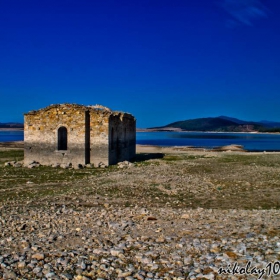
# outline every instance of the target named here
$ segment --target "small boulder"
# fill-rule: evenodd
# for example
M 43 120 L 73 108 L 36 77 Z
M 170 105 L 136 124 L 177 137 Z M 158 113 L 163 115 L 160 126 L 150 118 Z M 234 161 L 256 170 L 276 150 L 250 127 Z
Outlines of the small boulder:
M 112 256 L 116 256 L 116 257 L 120 255 L 121 254 L 123 254 L 123 250 L 121 249 L 111 249 L 110 252 Z
M 99 168 L 106 168 L 108 166 L 102 162 L 101 161 L 98 165 Z
M 45 259 L 44 258 L 44 254 L 40 253 L 36 253 L 32 255 L 32 259 L 41 260 Z
M 73 168 L 76 169 L 83 169 L 84 167 L 84 165 L 80 164 L 76 164 L 78 165 L 74 165 Z
M 64 169 L 68 169 L 72 167 L 72 163 L 63 163 L 59 166 Z
M 16 162 L 13 166 L 13 167 L 18 168 L 22 167 L 22 163 L 18 162 Z
M 118 164 L 118 168 L 122 168 L 121 169 L 126 167 L 130 167 L 134 166 L 134 164 L 128 161 L 124 161 L 122 162 L 118 162 L 117 166 Z
M 190 217 L 190 215 L 188 214 L 182 214 L 181 217 L 183 219 L 189 219 Z
M 35 168 L 40 166 L 41 165 L 37 162 L 32 164 L 31 164 L 26 167 L 30 168 Z

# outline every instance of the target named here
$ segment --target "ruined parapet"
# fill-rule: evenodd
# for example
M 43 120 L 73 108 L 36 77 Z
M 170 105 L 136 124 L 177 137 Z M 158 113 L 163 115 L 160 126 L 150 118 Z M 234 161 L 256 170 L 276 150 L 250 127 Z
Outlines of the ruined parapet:
M 93 105 L 87 106 L 94 109 L 106 110 L 105 111 L 111 112 L 113 111 L 109 108 L 102 105 L 96 104 L 97 105 Z

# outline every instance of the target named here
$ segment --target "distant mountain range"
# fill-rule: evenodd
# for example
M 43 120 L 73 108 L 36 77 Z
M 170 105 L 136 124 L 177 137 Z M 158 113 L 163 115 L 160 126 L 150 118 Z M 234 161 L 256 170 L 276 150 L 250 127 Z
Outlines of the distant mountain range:
M 280 132 L 280 122 L 268 121 L 264 120 L 256 122 L 254 121 L 246 121 L 235 118 L 224 116 L 220 116 L 218 117 L 213 117 L 192 119 L 181 121 L 174 122 L 164 126 L 158 127 L 152 127 L 143 130 L 148 131 L 205 131 L 228 132 Z M 0 128 L 13 129 L 23 129 L 24 126 L 23 123 L 10 122 L 4 123 L 0 123 Z M 139 128 L 138 131 L 142 131 Z
M 233 118 L 225 116 L 221 116 L 217 118 L 221 118 L 232 121 L 239 124 L 254 124 L 261 125 L 268 128 L 280 128 L 280 122 L 267 121 L 265 120 L 260 121 L 256 122 L 252 121 L 246 121 L 240 120 L 236 118 Z
M 149 131 L 205 131 L 228 132 L 280 132 L 280 122 L 261 121 L 257 122 L 240 120 L 238 119 L 225 116 L 220 116 L 218 117 L 213 117 L 192 119 L 181 121 L 174 122 L 164 126 L 160 127 L 154 127 L 146 129 Z
M 18 128 L 22 128 L 25 126 L 21 123 L 17 123 L 13 122 L 3 123 L 0 122 L 0 128 L 8 128 L 10 129 L 15 128 L 20 129 Z

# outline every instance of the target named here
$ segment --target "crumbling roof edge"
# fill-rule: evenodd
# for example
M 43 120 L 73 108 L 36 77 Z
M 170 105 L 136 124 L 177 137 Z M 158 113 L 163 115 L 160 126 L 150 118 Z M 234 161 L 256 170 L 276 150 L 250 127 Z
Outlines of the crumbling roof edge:
M 100 105 L 84 105 L 73 103 L 64 103 L 60 104 L 52 104 L 46 107 L 36 110 L 32 110 L 26 113 L 23 114 L 26 115 L 35 115 L 41 112 L 47 111 L 54 108 L 69 107 L 70 109 L 70 107 L 86 111 L 86 110 L 95 111 L 97 112 L 100 111 L 109 115 L 114 116 L 118 116 L 118 115 L 123 117 L 134 118 L 135 120 L 135 117 L 131 114 L 127 112 L 117 111 L 113 111 L 107 107 Z
M 54 108 L 67 107 L 77 108 L 78 109 L 85 110 L 101 111 L 111 113 L 111 114 L 115 112 L 113 111 L 107 107 L 100 105 L 82 105 L 74 103 L 64 103 L 62 104 L 52 104 L 46 107 L 38 109 L 39 110 L 32 110 L 26 113 L 23 114 L 26 115 L 30 115 L 37 114 L 44 111 L 47 111 Z

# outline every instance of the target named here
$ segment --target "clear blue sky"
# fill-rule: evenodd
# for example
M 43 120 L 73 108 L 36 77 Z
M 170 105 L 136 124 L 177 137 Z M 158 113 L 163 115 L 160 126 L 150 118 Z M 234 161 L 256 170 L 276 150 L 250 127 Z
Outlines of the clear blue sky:
M 269 120 L 280 121 L 280 0 L 143 0 L 139 1 L 107 0 L 54 0 L 0 0 L 0 122 L 16 121 L 23 122 L 23 113 L 57 103 L 102 104 L 114 110 L 128 111 L 137 117 L 137 127 L 147 127 L 167 124 L 174 121 L 193 118 L 224 115 L 249 120 Z

